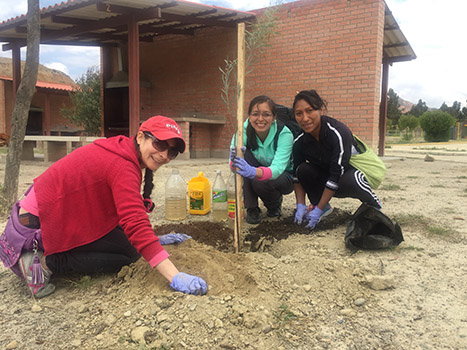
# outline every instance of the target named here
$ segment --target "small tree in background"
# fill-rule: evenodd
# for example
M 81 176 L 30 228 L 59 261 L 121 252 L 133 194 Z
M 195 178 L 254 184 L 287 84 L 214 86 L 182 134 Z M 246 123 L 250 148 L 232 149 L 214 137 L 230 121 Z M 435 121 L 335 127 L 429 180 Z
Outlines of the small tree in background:
M 448 141 L 450 137 L 450 128 L 455 124 L 456 120 L 453 116 L 446 112 L 437 110 L 435 111 L 429 111 L 422 114 L 419 119 L 420 125 L 424 132 L 424 137 L 426 141 L 431 142 L 435 142 Z
M 62 108 L 61 112 L 64 117 L 74 123 L 75 125 L 83 127 L 86 134 L 89 135 L 101 135 L 101 118 L 100 73 L 98 67 L 90 67 L 76 82 L 78 87 L 73 89 L 73 92 L 70 93 L 70 97 L 73 105 L 71 108 L 66 107 Z
M 399 97 L 395 91 L 391 88 L 390 88 L 388 92 L 387 111 L 387 119 L 392 121 L 391 122 L 390 126 L 394 127 L 395 128 L 398 124 L 400 116 L 401 118 L 402 113 L 399 108 L 400 108 Z
M 405 141 L 410 141 L 413 137 L 412 133 L 415 128 L 419 125 L 419 121 L 418 120 L 415 116 L 408 114 L 407 115 L 403 115 L 399 118 L 399 122 L 400 130 L 406 131 L 402 138 Z

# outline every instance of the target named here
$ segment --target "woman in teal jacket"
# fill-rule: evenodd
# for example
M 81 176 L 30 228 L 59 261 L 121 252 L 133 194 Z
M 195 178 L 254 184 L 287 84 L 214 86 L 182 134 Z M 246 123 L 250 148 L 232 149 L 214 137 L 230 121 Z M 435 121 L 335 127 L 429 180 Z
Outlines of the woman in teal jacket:
M 291 193 L 293 189 L 291 154 L 293 143 L 293 134 L 285 125 L 277 123 L 276 119 L 277 115 L 274 101 L 269 97 L 263 95 L 252 98 L 248 110 L 248 118 L 244 124 L 243 143 L 246 147 L 244 153 L 244 158 L 235 155 L 236 138 L 234 134 L 231 145 L 231 154 L 232 166 L 236 167 L 238 172 L 244 179 L 243 190 L 245 207 L 247 211 L 246 221 L 251 224 L 258 224 L 261 220 L 261 211 L 258 205 L 258 197 L 262 200 L 267 210 L 267 216 L 272 217 L 280 216 L 283 195 Z

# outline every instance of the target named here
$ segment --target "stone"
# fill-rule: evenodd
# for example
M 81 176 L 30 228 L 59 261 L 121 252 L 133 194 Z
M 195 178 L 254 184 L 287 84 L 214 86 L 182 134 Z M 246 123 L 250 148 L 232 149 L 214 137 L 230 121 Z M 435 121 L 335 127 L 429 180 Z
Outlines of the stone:
M 435 158 L 431 156 L 428 154 L 427 153 L 424 159 L 425 162 L 434 162 Z
M 143 345 L 146 345 L 145 334 L 150 330 L 148 327 L 144 326 L 142 327 L 138 327 L 134 328 L 131 332 L 131 338 L 133 342 Z
M 5 349 L 16 349 L 19 345 L 17 341 L 15 340 L 12 341 L 6 345 Z
M 355 305 L 358 306 L 362 306 L 365 304 L 366 300 L 363 298 L 357 298 L 354 302 Z
M 395 283 L 394 276 L 390 275 L 381 276 L 375 275 L 367 275 L 366 278 L 366 283 L 369 288 L 375 290 L 386 290 L 395 288 Z
M 36 313 L 42 311 L 42 307 L 38 304 L 36 303 L 31 307 L 31 311 Z

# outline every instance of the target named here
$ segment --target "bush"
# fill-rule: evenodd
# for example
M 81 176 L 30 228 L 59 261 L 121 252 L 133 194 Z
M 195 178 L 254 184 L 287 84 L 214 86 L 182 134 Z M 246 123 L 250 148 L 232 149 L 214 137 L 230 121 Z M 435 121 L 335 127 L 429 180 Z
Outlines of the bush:
M 399 119 L 399 123 L 400 129 L 405 131 L 405 135 L 403 135 L 402 139 L 406 141 L 410 141 L 412 138 L 412 131 L 417 127 L 419 123 L 417 118 L 415 116 L 407 114 L 408 115 L 402 115 Z
M 101 107 L 100 84 L 100 75 L 98 67 L 90 67 L 76 82 L 78 86 L 69 94 L 72 102 L 72 107 L 65 107 L 61 109 L 62 115 L 76 125 L 83 127 L 86 134 L 89 135 L 100 135 L 101 131 Z
M 456 120 L 449 113 L 436 110 L 438 111 L 428 111 L 423 113 L 419 118 L 420 125 L 424 132 L 424 140 L 431 142 L 435 142 L 448 141 L 450 137 L 450 128 L 454 125 Z

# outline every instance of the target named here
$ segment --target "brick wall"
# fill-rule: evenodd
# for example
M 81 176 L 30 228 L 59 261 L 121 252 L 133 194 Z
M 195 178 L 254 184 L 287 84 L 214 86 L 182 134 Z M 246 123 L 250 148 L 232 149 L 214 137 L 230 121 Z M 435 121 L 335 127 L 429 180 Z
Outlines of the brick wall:
M 328 101 L 328 114 L 344 122 L 357 134 L 375 148 L 377 144 L 384 16 L 385 5 L 382 0 L 305 0 L 281 5 L 277 13 L 279 34 L 274 37 L 270 46 L 262 52 L 246 82 L 245 111 L 251 98 L 259 94 L 267 94 L 277 102 L 290 106 L 297 91 L 314 88 Z M 237 37 L 236 28 L 217 28 L 198 29 L 194 36 L 164 36 L 156 39 L 152 44 L 141 44 L 141 78 L 151 81 L 152 88 L 141 93 L 142 119 L 158 114 L 176 118 L 188 113 L 199 115 L 225 117 L 227 123 L 222 127 L 209 124 L 190 123 L 190 148 L 193 156 L 225 156 L 236 124 L 235 117 L 229 114 L 220 96 L 221 76 L 219 68 L 224 66 L 224 59 L 236 57 Z
M 252 75 L 248 77 L 246 100 L 250 99 L 259 92 L 269 95 L 279 103 L 290 106 L 297 91 L 305 89 L 316 89 L 321 96 L 328 101 L 328 114 L 342 121 L 350 127 L 352 131 L 375 147 L 378 139 L 378 127 L 382 53 L 382 45 L 384 25 L 384 2 L 379 0 L 337 0 L 331 1 L 322 0 L 318 1 L 300 1 L 281 6 L 277 13 L 278 19 L 278 34 L 274 38 L 271 45 L 259 59 Z

